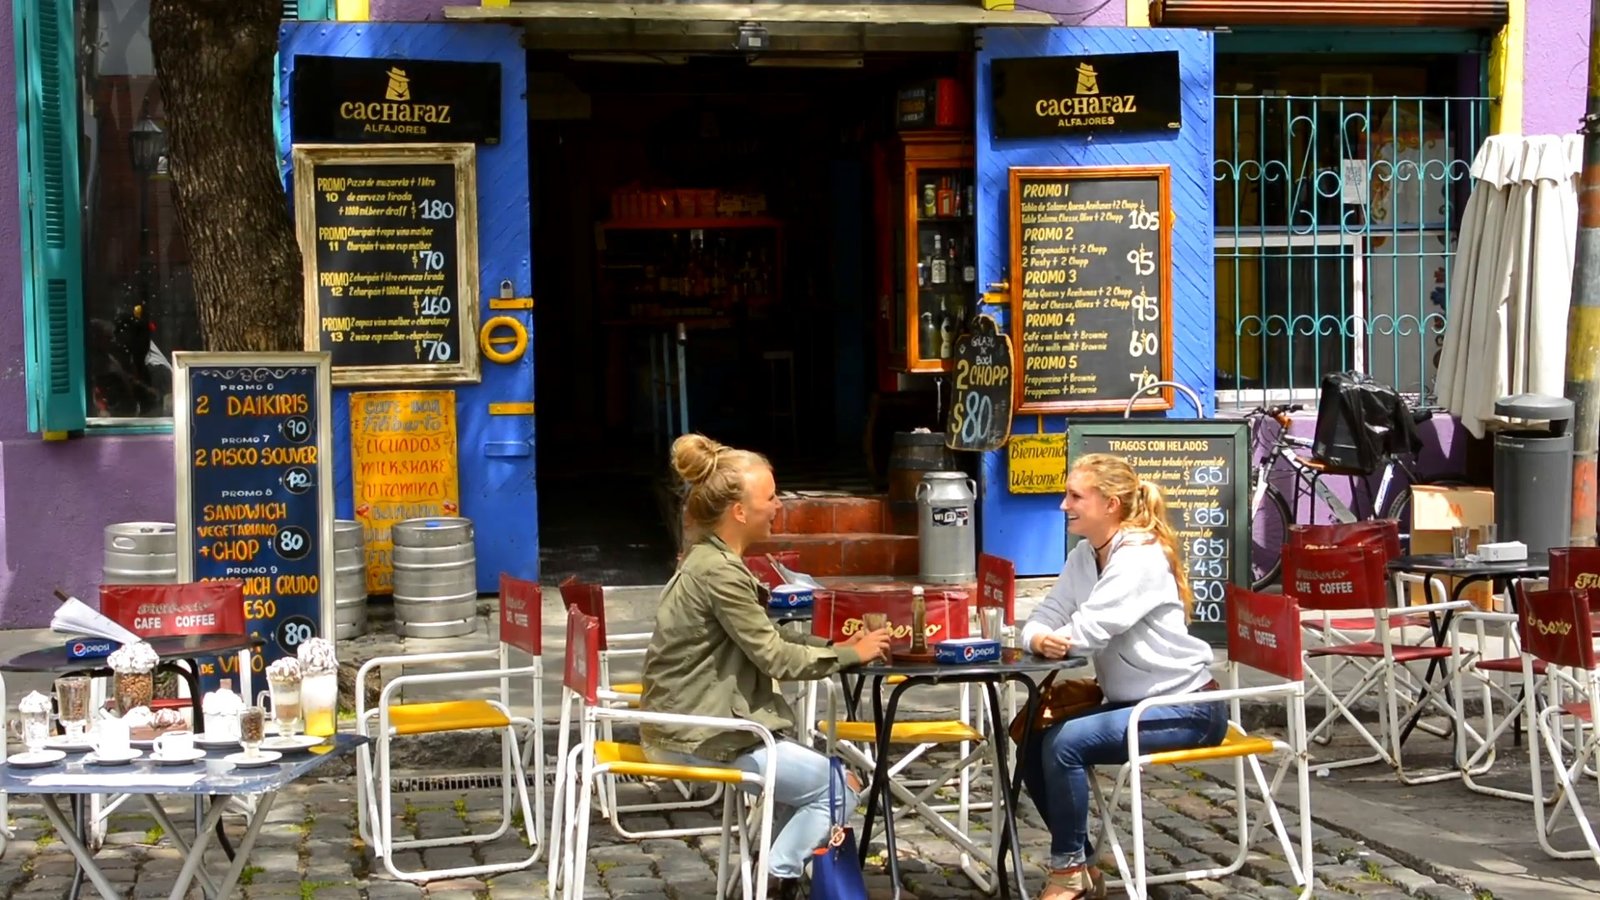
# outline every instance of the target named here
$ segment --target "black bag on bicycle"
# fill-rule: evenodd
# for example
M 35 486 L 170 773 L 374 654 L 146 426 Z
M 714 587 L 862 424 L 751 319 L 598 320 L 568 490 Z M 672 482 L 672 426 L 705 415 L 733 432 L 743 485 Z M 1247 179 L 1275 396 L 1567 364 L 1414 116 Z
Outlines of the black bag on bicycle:
M 1387 456 L 1408 456 L 1420 451 L 1421 445 L 1409 407 L 1393 388 L 1375 381 L 1363 373 L 1351 371 L 1327 374 L 1323 379 L 1312 453 L 1332 474 L 1367 475 L 1377 472 Z

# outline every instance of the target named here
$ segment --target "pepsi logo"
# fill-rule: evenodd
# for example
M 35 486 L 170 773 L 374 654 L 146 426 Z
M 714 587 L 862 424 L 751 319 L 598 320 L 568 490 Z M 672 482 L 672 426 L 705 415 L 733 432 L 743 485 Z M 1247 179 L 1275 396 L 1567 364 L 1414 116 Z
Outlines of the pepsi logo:
M 73 644 L 71 649 L 73 653 L 83 653 L 87 648 L 85 642 L 81 641 L 78 641 Z
M 963 648 L 963 653 L 965 661 L 970 661 L 976 658 L 978 651 L 976 647 L 970 645 Z

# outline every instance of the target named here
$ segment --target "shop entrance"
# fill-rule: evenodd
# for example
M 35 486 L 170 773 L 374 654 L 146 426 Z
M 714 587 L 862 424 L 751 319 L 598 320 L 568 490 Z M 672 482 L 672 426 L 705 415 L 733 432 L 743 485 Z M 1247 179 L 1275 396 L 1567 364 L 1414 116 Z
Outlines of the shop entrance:
M 684 428 L 769 455 L 776 464 L 780 488 L 869 491 L 863 443 L 870 397 L 879 376 L 873 336 L 880 303 L 874 234 L 894 221 L 875 205 L 876 154 L 894 135 L 895 92 L 908 83 L 969 71 L 970 57 L 940 53 L 761 57 L 721 53 L 531 51 L 529 56 L 532 253 L 538 316 L 536 334 L 542 572 L 547 581 L 575 573 L 611 584 L 659 583 L 669 577 L 675 558 L 675 506 L 667 476 L 667 446 Z

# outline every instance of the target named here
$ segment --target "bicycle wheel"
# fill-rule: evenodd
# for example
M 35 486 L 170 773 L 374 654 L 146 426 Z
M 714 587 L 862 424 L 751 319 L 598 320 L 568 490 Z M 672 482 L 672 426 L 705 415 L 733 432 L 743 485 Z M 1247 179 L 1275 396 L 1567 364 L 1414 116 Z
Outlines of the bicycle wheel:
M 1402 555 L 1410 554 L 1411 521 L 1410 516 L 1411 494 L 1409 488 L 1397 492 L 1387 505 L 1382 517 L 1397 520 Z M 1415 482 L 1419 485 L 1453 488 L 1470 486 L 1466 482 L 1456 479 L 1442 479 L 1437 481 Z
M 1261 508 L 1254 511 L 1251 523 L 1251 589 L 1261 591 L 1274 584 L 1280 576 L 1282 564 L 1282 551 L 1288 540 L 1289 528 L 1294 520 L 1288 502 L 1274 486 L 1267 486 Z

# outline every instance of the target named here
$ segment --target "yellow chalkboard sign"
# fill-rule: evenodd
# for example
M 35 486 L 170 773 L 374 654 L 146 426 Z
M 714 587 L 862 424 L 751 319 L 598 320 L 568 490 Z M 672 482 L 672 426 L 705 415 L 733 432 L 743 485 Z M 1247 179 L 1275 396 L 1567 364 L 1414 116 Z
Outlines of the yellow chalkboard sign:
M 1067 434 L 1063 433 L 1054 434 L 1012 435 L 1008 447 L 1008 489 L 1010 493 L 1031 494 L 1064 493 L 1066 489 Z
M 413 518 L 460 515 L 455 391 L 352 392 L 351 396 L 352 469 L 356 518 L 363 524 L 367 565 L 367 589 L 370 594 L 391 594 L 393 573 L 391 528 L 394 523 Z

